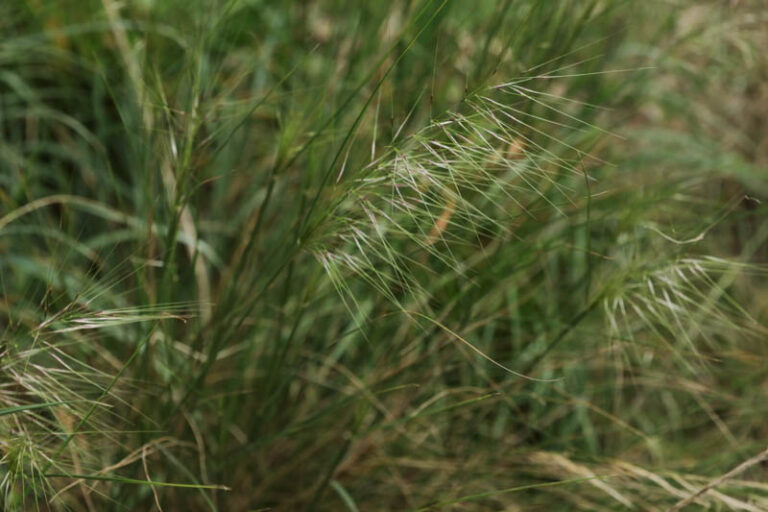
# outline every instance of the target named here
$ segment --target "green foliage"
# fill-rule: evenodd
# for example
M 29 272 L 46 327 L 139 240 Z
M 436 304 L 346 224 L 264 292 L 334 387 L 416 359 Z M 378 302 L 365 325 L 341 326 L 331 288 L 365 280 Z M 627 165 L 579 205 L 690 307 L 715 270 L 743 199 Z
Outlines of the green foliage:
M 233 0 L 11 1 L 0 5 L 0 348 L 0 490 L 6 510 L 664 510 L 704 489 L 694 504 L 714 510 L 768 508 L 768 491 L 754 462 L 728 473 L 765 447 L 766 238 L 766 15 L 759 2 L 500 1 L 406 0 L 390 2 Z

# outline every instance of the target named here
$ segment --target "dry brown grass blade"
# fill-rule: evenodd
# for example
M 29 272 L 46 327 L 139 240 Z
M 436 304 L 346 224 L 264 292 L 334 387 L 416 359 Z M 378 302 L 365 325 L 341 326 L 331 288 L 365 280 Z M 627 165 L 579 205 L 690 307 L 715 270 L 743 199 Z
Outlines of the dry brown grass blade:
M 759 463 L 768 459 L 768 447 L 762 451 L 762 452 L 743 462 L 731 470 L 710 482 L 694 493 L 678 502 L 672 507 L 668 509 L 668 512 L 678 512 L 695 501 L 699 497 L 711 490 L 717 487 L 726 481 L 740 474 Z

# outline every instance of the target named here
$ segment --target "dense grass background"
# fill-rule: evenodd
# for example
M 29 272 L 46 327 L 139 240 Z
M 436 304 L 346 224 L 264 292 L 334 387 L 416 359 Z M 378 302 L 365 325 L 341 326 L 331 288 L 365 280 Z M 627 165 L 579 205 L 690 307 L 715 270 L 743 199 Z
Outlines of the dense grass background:
M 0 4 L 0 475 L 4 510 L 513 510 L 690 510 L 768 510 L 767 292 L 768 124 L 768 12 L 763 1 L 517 0 L 277 1 L 265 0 L 9 0 Z

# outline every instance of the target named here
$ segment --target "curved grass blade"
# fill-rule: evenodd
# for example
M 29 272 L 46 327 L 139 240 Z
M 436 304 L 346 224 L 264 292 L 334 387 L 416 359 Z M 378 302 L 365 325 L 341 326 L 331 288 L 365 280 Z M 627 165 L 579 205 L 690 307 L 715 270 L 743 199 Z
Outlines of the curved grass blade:
M 134 479 L 116 476 L 102 475 L 89 475 L 58 473 L 47 473 L 43 476 L 47 478 L 71 478 L 96 481 L 102 481 L 140 485 L 148 485 L 162 487 L 214 490 L 229 491 L 232 489 L 223 485 L 193 484 Z
M 69 404 L 74 402 L 72 401 L 60 401 L 58 402 L 50 402 L 11 407 L 2 409 L 0 409 L 0 416 L 3 416 L 25 411 L 41 409 L 54 407 Z

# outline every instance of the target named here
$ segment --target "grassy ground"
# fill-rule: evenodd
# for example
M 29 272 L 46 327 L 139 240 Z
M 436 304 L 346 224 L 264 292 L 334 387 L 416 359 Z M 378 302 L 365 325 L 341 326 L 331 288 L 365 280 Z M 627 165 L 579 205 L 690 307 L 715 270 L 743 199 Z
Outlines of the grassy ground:
M 520 0 L 275 1 L 269 0 L 11 0 L 0 3 L 0 490 L 5 510 L 321 511 L 416 510 L 768 510 L 767 345 L 768 161 L 768 15 L 763 1 Z

